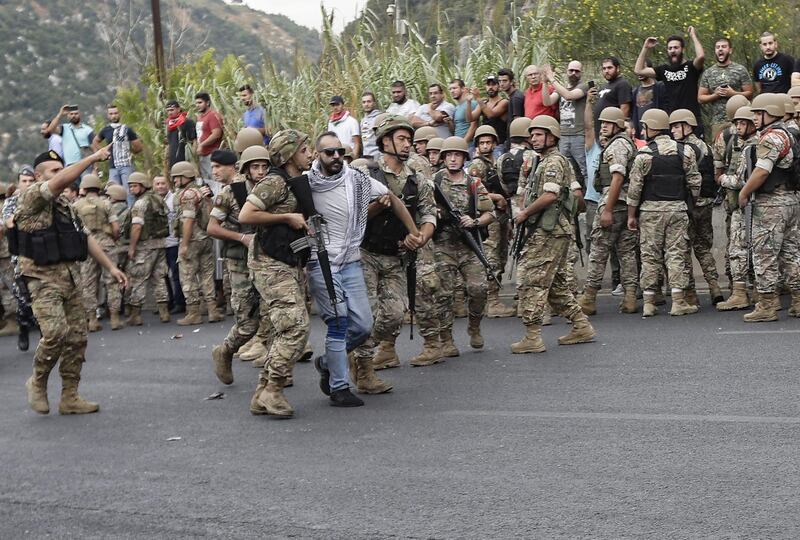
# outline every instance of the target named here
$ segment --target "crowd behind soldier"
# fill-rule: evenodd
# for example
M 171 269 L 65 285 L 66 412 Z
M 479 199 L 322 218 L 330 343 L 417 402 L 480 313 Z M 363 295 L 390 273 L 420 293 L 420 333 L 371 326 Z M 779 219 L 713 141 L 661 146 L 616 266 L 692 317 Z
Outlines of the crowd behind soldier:
M 573 59 L 560 70 L 531 64 L 522 71 L 527 88 L 517 90 L 514 72 L 506 67 L 482 77 L 483 88 L 469 87 L 459 78 L 444 85 L 430 81 L 424 105 L 409 97 L 405 82 L 397 80 L 386 91 L 392 100 L 383 112 L 375 88 L 361 91 L 361 120 L 340 95 L 331 96 L 328 131 L 318 136 L 288 129 L 272 132 L 249 84 L 238 88 L 245 111 L 232 149 L 225 149 L 224 121 L 205 92 L 195 94 L 196 121 L 173 99 L 165 104 L 166 175 L 154 177 L 134 170 L 132 158 L 144 148 L 117 105 L 107 107 L 108 124 L 95 136 L 75 105 L 66 105 L 42 129 L 49 149 L 19 171 L 16 184 L 2 187 L 3 219 L 0 228 L 0 335 L 17 334 L 19 350 L 27 350 L 29 330 L 39 326 L 41 334 L 27 388 L 29 405 L 39 413 L 48 413 L 47 378 L 59 357 L 64 385 L 60 413 L 90 413 L 100 409 L 77 394 L 88 332 L 101 331 L 101 313 L 108 312 L 111 330 L 143 325 L 149 296 L 162 323 L 185 311 L 177 325 L 221 322 L 228 302 L 233 326 L 211 353 L 212 369 L 221 384 L 233 384 L 233 357 L 251 361 L 259 370 L 249 412 L 287 419 L 295 413 L 282 390 L 294 384 L 293 365 L 310 359 L 310 298 L 326 324 L 325 347 L 314 360 L 320 388 L 334 406 L 351 407 L 365 404 L 351 392 L 379 394 L 394 390 L 376 371 L 403 366 L 431 366 L 460 355 L 453 320 L 463 310 L 470 347 L 479 351 L 490 338 L 482 330 L 483 317 L 520 317 L 526 332 L 509 349 L 514 354 L 546 353 L 542 330 L 556 314 L 572 323 L 558 345 L 592 342 L 597 334 L 588 317 L 596 314 L 607 266 L 612 266 L 612 294 L 620 294 L 619 312 L 654 317 L 671 296 L 670 316 L 692 315 L 708 304 L 720 311 L 751 309 L 744 322 L 778 321 L 783 291 L 790 293 L 788 316 L 800 318 L 800 72 L 769 31 L 760 36 L 762 54 L 752 72 L 732 61 L 733 48 L 725 37 L 714 42 L 715 65 L 707 66 L 701 41 L 691 26 L 687 32 L 694 57 L 689 58 L 684 36 L 668 37 L 666 62 L 655 66 L 649 55 L 658 40 L 647 37 L 633 69 L 641 83 L 635 90 L 623 76 L 619 59 L 609 55 L 597 66 L 606 82 L 583 81 L 584 64 Z M 725 295 L 713 251 L 713 209 L 721 204 L 726 218 L 725 270 L 731 294 Z M 423 343 L 419 353 L 407 359 L 396 344 L 405 320 L 417 322 Z M 694 279 L 693 254 L 710 292 L 708 303 L 701 299 Z M 575 269 L 582 248 L 588 257 L 586 281 L 579 285 Z M 100 180 L 98 162 L 109 160 L 108 182 Z M 580 213 L 585 213 L 586 247 L 581 245 Z M 220 303 L 216 281 L 224 281 L 228 292 Z M 40 242 L 55 242 L 56 250 L 42 251 Z

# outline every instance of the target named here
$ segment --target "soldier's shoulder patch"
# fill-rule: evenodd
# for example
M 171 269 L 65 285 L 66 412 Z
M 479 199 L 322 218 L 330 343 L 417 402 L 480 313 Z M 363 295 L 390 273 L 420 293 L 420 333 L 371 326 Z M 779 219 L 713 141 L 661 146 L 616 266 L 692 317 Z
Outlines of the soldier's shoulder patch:
M 219 206 L 223 204 L 224 200 L 224 199 L 221 193 L 217 195 L 216 196 L 213 202 L 214 206 Z

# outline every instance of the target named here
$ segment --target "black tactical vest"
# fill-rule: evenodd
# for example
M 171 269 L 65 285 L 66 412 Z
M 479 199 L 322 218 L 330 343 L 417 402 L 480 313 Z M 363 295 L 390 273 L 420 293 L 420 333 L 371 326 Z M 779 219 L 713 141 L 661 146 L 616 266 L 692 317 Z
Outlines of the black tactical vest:
M 610 165 L 601 158 L 595 176 L 593 188 L 600 194 L 603 189 L 612 186 L 613 175 L 610 170 Z M 619 138 L 623 138 L 630 145 L 632 150 L 626 168 L 626 173 L 623 180 L 623 185 L 627 185 L 629 178 L 628 174 L 630 170 L 630 166 L 636 153 L 636 148 L 624 132 L 620 132 L 610 139 L 606 145 L 607 150 L 613 142 Z M 606 153 L 604 148 L 603 153 Z
M 269 257 L 282 262 L 290 266 L 304 266 L 310 256 L 309 248 L 296 254 L 289 244 L 306 236 L 305 231 L 294 229 L 286 224 L 278 224 L 269 226 L 258 226 L 256 230 L 256 246 Z M 298 202 L 298 210 L 307 218 L 315 213 L 310 189 L 306 176 L 304 186 L 296 179 L 290 179 L 285 170 L 272 166 L 267 174 L 278 174 L 286 183 L 287 187 L 291 190 Z
M 697 144 L 686 142 L 693 150 L 696 156 L 698 164 L 698 168 L 702 178 L 700 193 L 700 197 L 712 198 L 716 196 L 718 188 L 715 179 L 715 173 L 713 159 L 710 148 L 706 145 L 705 152 L 701 152 L 701 148 Z
M 247 247 L 240 242 L 226 239 L 222 241 L 222 249 L 221 253 L 223 257 L 236 260 L 247 260 Z M 229 186 L 236 201 L 240 212 L 243 207 L 248 195 L 247 186 L 247 181 L 238 181 L 230 184 Z M 234 216 L 228 215 L 226 221 L 235 228 L 232 229 L 244 234 L 252 234 L 254 231 L 254 227 L 247 225 L 242 225 L 238 220 L 238 215 Z
M 33 231 L 21 231 L 16 227 L 9 229 L 9 249 L 12 254 L 31 258 L 37 266 L 47 266 L 65 262 L 85 261 L 88 256 L 88 239 L 83 230 L 83 226 L 74 210 L 70 207 L 53 202 L 51 206 L 52 216 L 52 223 L 50 227 Z
M 686 201 L 687 195 L 685 176 L 685 171 L 683 167 L 684 152 L 682 143 L 677 142 L 677 153 L 673 155 L 663 155 L 659 153 L 657 144 L 654 140 L 647 145 L 652 150 L 652 159 L 650 171 L 645 177 L 642 197 L 643 201 Z
M 800 161 L 800 146 L 798 142 L 797 134 L 792 132 L 796 130 L 784 127 L 767 128 L 771 130 L 778 130 L 782 131 L 786 134 L 793 152 L 793 164 L 788 168 L 780 168 L 776 166 L 772 169 L 764 183 L 756 190 L 756 193 L 765 194 L 773 193 L 778 187 L 783 186 L 791 190 L 797 190 L 799 181 L 798 177 Z
M 408 230 L 389 207 L 368 221 L 361 247 L 366 250 L 377 254 L 395 256 L 399 255 L 399 249 L 398 245 L 407 235 Z M 411 174 L 407 178 L 400 197 L 412 217 L 416 216 L 418 205 L 418 186 L 416 174 Z M 382 169 L 376 164 L 367 166 L 371 177 L 388 187 L 388 183 Z

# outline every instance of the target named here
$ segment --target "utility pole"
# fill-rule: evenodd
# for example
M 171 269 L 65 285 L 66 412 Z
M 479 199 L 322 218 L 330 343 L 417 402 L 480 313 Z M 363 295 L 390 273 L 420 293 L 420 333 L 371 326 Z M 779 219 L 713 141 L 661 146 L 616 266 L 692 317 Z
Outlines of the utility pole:
M 155 54 L 158 79 L 161 90 L 162 98 L 165 93 L 167 85 L 162 33 L 161 27 L 160 0 L 151 0 L 151 8 L 153 25 L 154 45 L 154 50 Z

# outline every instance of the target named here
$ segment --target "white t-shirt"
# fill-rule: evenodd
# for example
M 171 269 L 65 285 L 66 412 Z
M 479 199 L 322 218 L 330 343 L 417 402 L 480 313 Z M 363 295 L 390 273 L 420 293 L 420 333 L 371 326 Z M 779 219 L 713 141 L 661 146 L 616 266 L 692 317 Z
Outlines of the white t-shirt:
M 390 114 L 401 115 L 405 116 L 410 119 L 412 115 L 416 113 L 420 106 L 419 102 L 415 100 L 411 99 L 407 99 L 403 104 L 391 103 L 387 108 L 386 112 Z
M 347 117 L 336 123 L 330 121 L 328 125 L 328 130 L 336 133 L 342 144 L 353 145 L 353 137 L 360 136 L 361 135 L 359 121 L 348 115 Z
M 416 117 L 426 122 L 433 120 L 430 114 L 430 107 L 428 103 L 419 107 L 415 114 Z M 442 101 L 436 108 L 437 111 L 444 112 L 452 119 L 454 119 L 455 113 L 455 106 L 448 102 Z M 446 123 L 433 127 L 437 132 L 437 137 L 445 139 L 453 135 L 453 133 Z

